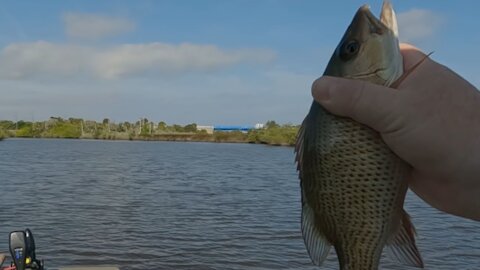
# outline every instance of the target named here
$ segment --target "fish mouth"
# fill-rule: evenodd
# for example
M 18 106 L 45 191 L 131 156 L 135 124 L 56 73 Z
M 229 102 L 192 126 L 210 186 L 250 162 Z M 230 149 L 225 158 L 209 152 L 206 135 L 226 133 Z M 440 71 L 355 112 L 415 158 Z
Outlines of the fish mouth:
M 393 32 L 395 36 L 398 36 L 398 30 L 396 17 L 392 6 L 389 1 L 384 1 L 382 7 L 380 17 L 378 18 L 372 13 L 368 5 L 364 5 L 359 8 L 356 13 L 350 25 L 347 30 L 346 35 L 344 38 L 355 39 L 361 42 L 367 39 L 371 34 L 375 34 L 382 35 L 389 31 Z
M 365 73 L 357 74 L 349 76 L 344 76 L 351 79 L 359 79 L 366 78 L 374 76 L 378 76 L 378 73 L 387 70 L 387 68 L 378 68 L 374 70 L 375 71 Z
M 368 5 L 364 5 L 359 8 L 354 17 L 351 23 L 347 32 L 350 32 L 349 38 L 355 38 L 356 40 L 363 41 L 367 39 L 371 34 L 376 33 L 374 34 L 382 35 L 387 29 L 385 25 L 376 17 L 372 13 Z M 382 12 L 383 15 L 383 9 Z
M 370 32 L 371 33 L 383 34 L 385 30 L 385 25 L 376 16 L 372 14 L 368 5 L 365 5 L 360 8 L 360 12 L 361 12 L 368 22 L 367 24 L 368 24 Z

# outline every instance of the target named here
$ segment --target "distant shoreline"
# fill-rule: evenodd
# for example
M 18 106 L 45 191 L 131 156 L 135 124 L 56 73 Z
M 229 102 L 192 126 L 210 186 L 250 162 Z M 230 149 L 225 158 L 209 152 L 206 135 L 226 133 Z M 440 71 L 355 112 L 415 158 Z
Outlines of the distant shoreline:
M 141 137 L 128 139 L 122 138 L 104 138 L 82 137 L 74 138 L 52 137 L 8 137 L 0 138 L 0 141 L 5 140 L 12 139 L 16 139 L 20 140 L 25 139 L 53 140 L 81 140 L 104 141 L 143 141 L 156 142 L 154 141 L 163 142 L 192 142 L 215 143 L 228 143 L 251 144 L 264 145 L 273 146 L 292 147 L 293 145 L 286 143 L 279 143 L 257 142 L 253 142 L 245 140 L 215 140 L 213 137 L 208 139 L 186 138 L 183 136 L 174 137 L 176 136 L 166 136 L 169 138 L 153 138 Z
M 99 123 L 94 121 L 73 118 L 65 119 L 57 117 L 51 117 L 49 121 L 33 122 L 0 120 L 0 138 L 43 138 L 109 140 L 155 141 L 201 142 L 226 143 L 239 143 L 262 144 L 277 146 L 293 146 L 296 140 L 296 136 L 299 130 L 299 126 L 287 124 L 283 125 L 279 125 L 274 121 L 269 121 L 260 127 L 243 129 L 227 129 L 228 131 L 205 126 L 198 126 L 194 123 L 183 126 L 174 124 L 169 126 L 164 122 L 156 123 L 143 119 L 134 123 L 125 122 L 113 123 L 106 119 Z

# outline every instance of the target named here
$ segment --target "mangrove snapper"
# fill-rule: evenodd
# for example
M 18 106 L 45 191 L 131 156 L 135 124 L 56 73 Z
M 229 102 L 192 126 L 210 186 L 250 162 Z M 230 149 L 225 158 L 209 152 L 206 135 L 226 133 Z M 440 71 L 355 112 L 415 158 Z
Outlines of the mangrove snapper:
M 407 181 L 408 165 L 393 153 L 385 144 L 377 132 L 366 126 L 347 118 L 332 115 L 314 101 L 299 131 L 296 149 L 302 196 L 302 234 L 310 257 L 315 264 L 320 265 L 326 258 L 333 244 L 342 270 L 377 270 L 384 245 L 388 247 L 389 253 L 402 263 L 423 268 L 423 263 L 415 242 L 415 231 L 408 214 L 402 209 L 407 189 Z M 367 6 L 363 6 L 358 10 L 330 60 L 323 75 L 363 80 L 382 85 L 389 86 L 403 75 L 403 60 L 399 49 L 396 18 L 390 3 L 384 2 L 379 20 L 372 14 Z

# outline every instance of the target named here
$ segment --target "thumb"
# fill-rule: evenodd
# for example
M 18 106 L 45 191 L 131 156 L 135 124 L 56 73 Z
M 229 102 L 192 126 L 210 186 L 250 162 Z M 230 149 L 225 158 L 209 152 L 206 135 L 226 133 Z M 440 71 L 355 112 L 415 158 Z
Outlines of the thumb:
M 399 114 L 398 97 L 398 90 L 360 80 L 354 80 L 327 76 L 323 76 L 315 81 L 312 87 L 312 94 L 315 100 L 323 106 L 327 110 L 336 115 L 347 117 L 351 118 L 372 128 L 382 133 L 391 130 L 394 123 Z

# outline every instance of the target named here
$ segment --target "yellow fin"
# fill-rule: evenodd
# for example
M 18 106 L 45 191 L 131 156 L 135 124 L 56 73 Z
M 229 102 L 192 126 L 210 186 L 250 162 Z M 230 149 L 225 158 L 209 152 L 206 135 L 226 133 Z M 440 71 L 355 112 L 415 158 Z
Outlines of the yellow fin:
M 308 252 L 311 259 L 314 264 L 320 266 L 326 258 L 330 251 L 331 245 L 328 241 L 318 229 L 315 225 L 315 215 L 313 211 L 310 207 L 306 202 L 303 195 L 302 202 L 302 220 L 301 224 L 302 230 L 302 235 Z
M 417 248 L 415 242 L 415 237 L 416 233 L 413 224 L 411 223 L 409 215 L 402 209 L 402 214 L 400 227 L 398 231 L 391 240 L 391 241 L 387 243 L 386 250 L 388 255 L 392 258 L 398 261 L 403 264 L 420 268 L 423 268 L 424 266 L 420 253 Z

